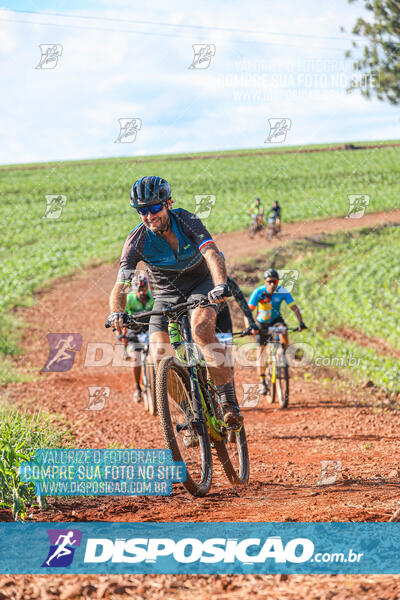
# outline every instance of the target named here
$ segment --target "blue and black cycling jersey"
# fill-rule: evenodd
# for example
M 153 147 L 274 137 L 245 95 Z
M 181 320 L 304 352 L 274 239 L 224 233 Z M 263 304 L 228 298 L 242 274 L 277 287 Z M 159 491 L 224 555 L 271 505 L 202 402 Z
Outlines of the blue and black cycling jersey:
M 279 204 L 277 207 L 273 207 L 269 210 L 267 214 L 271 214 L 272 212 L 272 218 L 276 220 L 277 219 L 281 219 L 281 207 Z
M 200 251 L 207 244 L 213 242 L 211 235 L 198 217 L 182 208 L 169 210 L 171 221 L 171 227 L 178 240 L 178 250 L 176 256 L 169 244 L 162 235 L 154 233 L 142 223 L 133 229 L 125 241 L 121 256 L 117 282 L 130 283 L 139 260 L 145 262 L 153 276 L 156 296 L 167 296 L 179 294 L 186 295 L 210 274 L 206 261 Z

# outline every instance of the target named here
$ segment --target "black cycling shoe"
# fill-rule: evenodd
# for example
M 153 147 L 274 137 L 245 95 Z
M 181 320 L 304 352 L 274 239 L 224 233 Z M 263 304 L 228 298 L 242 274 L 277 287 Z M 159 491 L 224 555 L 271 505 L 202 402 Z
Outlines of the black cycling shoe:
M 267 395 L 268 393 L 268 387 L 265 381 L 262 381 L 260 385 L 260 395 Z
M 190 431 L 185 431 L 183 438 L 183 445 L 187 448 L 191 448 L 199 446 L 199 439 L 197 433 L 192 430 Z
M 223 412 L 225 424 L 229 427 L 236 428 L 240 428 L 243 423 L 243 417 L 241 413 L 238 405 L 230 402 L 226 402 L 220 405 Z

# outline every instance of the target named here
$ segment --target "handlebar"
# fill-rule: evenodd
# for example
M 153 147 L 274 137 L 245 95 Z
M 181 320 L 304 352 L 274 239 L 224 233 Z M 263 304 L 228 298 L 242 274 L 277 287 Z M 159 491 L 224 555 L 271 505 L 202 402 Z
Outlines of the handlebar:
M 289 328 L 285 326 L 272 326 L 267 328 L 268 333 L 285 333 L 288 331 L 293 332 L 300 331 L 300 329 L 299 327 L 293 328 Z
M 290 328 L 283 326 L 273 326 L 266 328 L 267 332 L 268 333 L 280 333 L 282 334 L 288 332 L 286 331 L 294 332 L 303 331 L 298 327 L 294 328 Z M 249 335 L 253 327 L 249 327 L 248 329 L 238 332 L 233 332 L 232 335 L 234 337 L 243 337 Z
M 232 337 L 243 337 L 249 335 L 250 335 L 251 329 L 253 328 L 248 328 L 248 329 L 241 331 L 232 333 Z
M 186 312 L 186 311 L 200 306 L 205 307 L 216 304 L 210 302 L 205 297 L 203 299 L 188 301 L 174 305 L 171 305 L 159 311 L 145 311 L 138 313 L 134 316 L 124 313 L 124 325 L 131 329 L 144 326 L 138 319 L 145 318 L 152 316 L 171 316 L 180 312 Z M 108 319 L 105 324 L 106 329 L 112 326 Z

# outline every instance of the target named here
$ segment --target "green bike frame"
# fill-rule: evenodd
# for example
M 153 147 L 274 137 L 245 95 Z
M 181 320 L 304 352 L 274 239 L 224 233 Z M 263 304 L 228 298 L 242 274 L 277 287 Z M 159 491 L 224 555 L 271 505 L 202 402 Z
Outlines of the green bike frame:
M 193 397 L 199 397 L 200 399 L 210 436 L 213 440 L 218 441 L 222 440 L 221 430 L 227 427 L 225 423 L 216 417 L 212 408 L 212 403 L 210 398 L 205 398 L 199 381 L 198 370 L 198 363 L 205 373 L 206 365 L 200 351 L 193 343 L 186 341 L 185 336 L 181 334 L 186 330 L 191 338 L 187 317 L 185 314 L 182 320 L 182 325 L 175 321 L 169 321 L 168 326 L 168 333 L 170 342 L 175 351 L 177 359 L 187 367 L 190 373 L 191 386 L 193 386 L 192 393 Z M 217 394 L 216 388 L 211 380 L 205 380 L 205 392 L 207 395 L 207 384 Z M 196 361 L 196 348 L 198 356 Z

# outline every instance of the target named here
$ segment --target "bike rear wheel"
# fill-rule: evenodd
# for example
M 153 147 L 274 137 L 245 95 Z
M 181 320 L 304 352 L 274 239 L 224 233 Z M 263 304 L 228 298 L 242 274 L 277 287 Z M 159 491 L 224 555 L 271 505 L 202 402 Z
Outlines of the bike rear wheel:
M 158 413 L 163 436 L 167 447 L 171 449 L 173 461 L 184 461 L 186 465 L 186 480 L 182 485 L 194 496 L 205 496 L 210 489 L 212 478 L 212 459 L 210 442 L 207 428 L 203 425 L 202 431 L 195 427 L 195 419 L 191 394 L 189 373 L 185 368 L 177 364 L 174 357 L 166 357 L 159 364 L 156 377 L 156 393 Z

